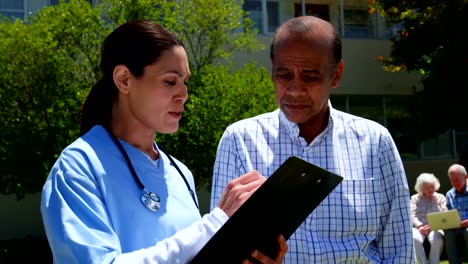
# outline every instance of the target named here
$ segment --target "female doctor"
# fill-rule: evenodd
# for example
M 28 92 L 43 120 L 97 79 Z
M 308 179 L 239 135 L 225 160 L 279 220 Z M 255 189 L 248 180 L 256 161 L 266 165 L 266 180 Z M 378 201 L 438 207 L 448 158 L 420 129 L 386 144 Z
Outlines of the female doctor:
M 112 32 L 102 44 L 100 68 L 103 76 L 92 88 L 82 108 L 81 137 L 65 148 L 51 170 L 42 191 L 41 208 L 45 230 L 53 255 L 54 263 L 187 263 L 242 204 L 266 179 L 258 173 L 252 172 L 232 181 L 226 189 L 218 207 L 202 218 L 199 213 L 192 174 L 185 165 L 162 150 L 154 140 L 156 133 L 172 133 L 176 131 L 188 97 L 187 84 L 190 74 L 186 52 L 181 42 L 171 33 L 156 23 L 144 19 L 125 23 Z M 281 236 L 277 239 L 280 246 L 278 257 L 275 261 L 255 249 L 251 256 L 262 263 L 281 263 L 287 250 L 285 239 Z

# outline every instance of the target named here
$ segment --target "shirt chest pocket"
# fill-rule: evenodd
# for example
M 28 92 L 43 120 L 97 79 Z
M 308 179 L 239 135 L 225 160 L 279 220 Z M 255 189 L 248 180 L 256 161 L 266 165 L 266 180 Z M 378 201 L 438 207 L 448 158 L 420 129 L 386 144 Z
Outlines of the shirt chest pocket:
M 311 231 L 318 231 L 324 235 L 335 236 L 343 236 L 350 235 L 375 233 L 378 229 L 379 217 L 380 213 L 381 193 L 380 188 L 377 181 L 373 180 L 343 180 L 340 184 L 322 203 L 307 220 L 307 225 Z

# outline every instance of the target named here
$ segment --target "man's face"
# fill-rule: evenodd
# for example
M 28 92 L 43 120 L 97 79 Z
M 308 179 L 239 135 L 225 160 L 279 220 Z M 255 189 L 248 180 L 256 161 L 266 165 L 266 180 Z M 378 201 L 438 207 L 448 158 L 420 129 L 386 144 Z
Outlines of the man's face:
M 272 60 L 272 79 L 274 83 L 277 103 L 285 115 L 290 121 L 301 124 L 306 124 L 313 121 L 316 117 L 326 109 L 331 90 L 337 86 L 341 78 L 343 66 L 341 62 L 337 67 L 333 67 L 331 58 L 332 54 L 328 47 L 312 46 L 309 42 L 292 39 L 285 41 L 276 47 L 274 57 Z
M 457 192 L 461 193 L 465 191 L 466 187 L 466 176 L 460 174 L 456 172 L 454 172 L 449 175 L 451 185 L 454 187 Z

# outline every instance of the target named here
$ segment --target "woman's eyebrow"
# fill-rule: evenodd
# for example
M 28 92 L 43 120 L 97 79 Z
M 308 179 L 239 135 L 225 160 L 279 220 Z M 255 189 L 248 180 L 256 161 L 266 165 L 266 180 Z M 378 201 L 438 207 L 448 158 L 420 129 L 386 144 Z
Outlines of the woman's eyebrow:
M 181 72 L 178 70 L 170 70 L 166 71 L 166 73 L 170 73 L 178 75 L 180 77 L 185 77 L 185 75 Z M 192 76 L 191 75 L 190 71 L 187 76 L 188 77 Z

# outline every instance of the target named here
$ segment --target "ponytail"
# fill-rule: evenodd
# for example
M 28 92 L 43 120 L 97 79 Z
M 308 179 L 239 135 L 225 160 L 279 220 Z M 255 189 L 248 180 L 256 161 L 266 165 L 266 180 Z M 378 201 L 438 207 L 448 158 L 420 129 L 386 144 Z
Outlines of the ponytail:
M 111 122 L 112 114 L 113 101 L 116 94 L 116 88 L 113 82 L 107 83 L 102 77 L 91 89 L 84 103 L 81 111 L 81 115 L 80 136 L 81 136 L 88 132 L 92 127 L 96 125 L 100 125 L 104 127 L 109 127 Z

